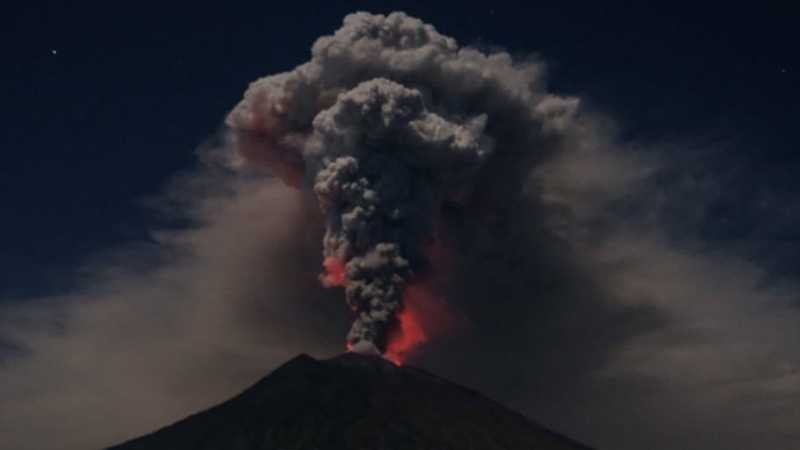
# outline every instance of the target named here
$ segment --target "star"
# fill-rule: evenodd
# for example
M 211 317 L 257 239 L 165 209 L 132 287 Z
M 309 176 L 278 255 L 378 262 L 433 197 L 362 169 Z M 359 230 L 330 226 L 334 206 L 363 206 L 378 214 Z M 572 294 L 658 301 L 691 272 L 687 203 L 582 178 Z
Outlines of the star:
M 51 54 L 53 55 L 57 55 L 58 51 L 55 49 L 51 49 Z

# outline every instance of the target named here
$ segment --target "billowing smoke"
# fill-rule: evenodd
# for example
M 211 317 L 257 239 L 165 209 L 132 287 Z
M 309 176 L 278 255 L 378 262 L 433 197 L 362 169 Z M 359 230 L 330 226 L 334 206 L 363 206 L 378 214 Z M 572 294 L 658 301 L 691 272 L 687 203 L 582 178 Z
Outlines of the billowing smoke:
M 356 351 L 392 354 L 392 342 L 416 343 L 426 336 L 411 308 L 404 309 L 404 298 L 419 290 L 406 288 L 437 268 L 428 250 L 442 243 L 447 233 L 443 210 L 492 217 L 505 192 L 517 192 L 533 163 L 558 142 L 576 110 L 578 100 L 546 94 L 539 63 L 514 60 L 505 52 L 485 52 L 460 45 L 419 20 L 397 12 L 387 16 L 359 13 L 348 15 L 335 35 L 319 38 L 313 46 L 311 60 L 290 71 L 255 80 L 227 119 L 243 164 L 268 167 L 289 185 L 313 188 L 326 219 L 321 280 L 326 286 L 342 286 L 356 318 L 347 338 L 348 347 Z M 415 336 L 402 336 L 409 329 Z

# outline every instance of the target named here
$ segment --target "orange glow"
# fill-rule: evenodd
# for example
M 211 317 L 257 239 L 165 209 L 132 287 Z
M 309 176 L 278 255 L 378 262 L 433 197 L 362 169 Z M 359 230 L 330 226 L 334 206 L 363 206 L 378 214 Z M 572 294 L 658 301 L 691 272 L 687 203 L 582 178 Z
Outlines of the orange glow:
M 398 325 L 389 335 L 385 357 L 398 365 L 403 365 L 409 356 L 421 345 L 433 337 L 446 331 L 454 323 L 454 317 L 448 306 L 442 298 L 436 296 L 422 283 L 408 285 L 404 292 L 404 308 L 398 315 Z
M 398 316 L 399 324 L 397 330 L 391 334 L 385 355 L 383 355 L 397 365 L 402 365 L 410 352 L 419 345 L 427 341 L 428 337 L 420 321 L 418 313 L 415 308 L 407 303 L 402 311 Z
M 449 253 L 440 231 L 441 224 L 435 223 L 435 230 L 431 238 L 422 243 L 420 250 L 434 270 L 421 279 L 419 278 L 407 285 L 403 293 L 403 308 L 397 316 L 398 323 L 388 336 L 384 357 L 401 366 L 420 346 L 429 340 L 454 329 L 459 329 L 467 325 L 466 319 L 455 313 L 449 306 L 444 298 L 435 294 L 435 287 L 447 278 L 451 262 Z
M 347 282 L 346 275 L 346 270 L 344 262 L 338 258 L 329 256 L 324 259 L 323 264 L 325 271 L 320 277 L 322 284 L 326 287 L 344 286 Z

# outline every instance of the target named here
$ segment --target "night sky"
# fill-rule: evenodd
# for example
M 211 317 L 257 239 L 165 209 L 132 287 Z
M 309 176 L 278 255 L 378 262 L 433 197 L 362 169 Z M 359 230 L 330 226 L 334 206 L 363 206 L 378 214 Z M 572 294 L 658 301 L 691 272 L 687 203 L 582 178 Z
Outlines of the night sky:
M 239 101 L 248 83 L 264 75 L 289 70 L 308 59 L 313 40 L 338 28 L 346 14 L 360 9 L 380 14 L 400 9 L 427 22 L 464 45 L 505 49 L 517 58 L 533 54 L 548 63 L 548 90 L 581 98 L 583 108 L 614 118 L 615 140 L 670 164 L 652 183 L 658 186 L 681 186 L 662 199 L 664 211 L 659 229 L 670 240 L 689 240 L 690 252 L 714 255 L 714 267 L 726 266 L 730 254 L 758 269 L 758 285 L 778 283 L 793 312 L 800 304 L 794 287 L 800 279 L 800 223 L 797 121 L 800 115 L 799 11 L 774 6 L 734 6 L 617 4 L 605 2 L 567 3 L 370 2 L 263 2 L 123 4 L 112 2 L 20 2 L 7 6 L 2 19 L 3 76 L 0 139 L 5 158 L 0 167 L 0 202 L 4 211 L 0 239 L 0 304 L 15 308 L 45 298 L 80 292 L 92 277 L 87 268 L 108 260 L 125 265 L 126 249 L 158 246 L 153 230 L 180 231 L 187 223 L 151 206 L 178 176 L 198 170 L 198 148 L 214 140 L 228 111 Z M 629 441 L 655 448 L 698 448 L 648 445 L 664 437 L 654 432 L 628 441 L 622 431 L 596 432 L 573 412 L 561 411 L 549 424 L 606 449 Z M 775 427 L 763 433 L 754 430 L 741 442 L 791 443 L 800 430 Z M 675 426 L 682 437 L 662 442 L 690 443 L 699 431 Z M 20 348 L 0 330 L 0 344 L 15 358 Z M 800 378 L 794 378 L 786 402 L 800 402 Z M 702 196 L 702 215 L 686 214 Z M 487 381 L 467 376 L 462 381 L 484 388 Z M 648 397 L 648 385 L 637 378 L 637 392 Z M 582 408 L 577 394 L 564 400 Z M 535 407 L 525 411 L 548 423 Z M 137 257 L 128 262 L 132 267 L 149 261 Z M 636 416 L 638 409 L 611 405 Z M 220 388 L 218 399 L 234 388 Z M 508 393 L 499 387 L 492 395 Z

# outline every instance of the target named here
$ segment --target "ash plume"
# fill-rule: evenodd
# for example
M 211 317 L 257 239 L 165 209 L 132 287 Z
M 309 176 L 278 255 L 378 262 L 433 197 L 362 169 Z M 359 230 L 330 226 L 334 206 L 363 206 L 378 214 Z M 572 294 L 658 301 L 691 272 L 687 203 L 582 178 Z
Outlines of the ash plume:
M 460 45 L 422 21 L 402 13 L 383 15 L 357 13 L 346 16 L 342 27 L 332 35 L 319 38 L 313 46 L 311 60 L 288 72 L 268 76 L 253 82 L 227 118 L 238 153 L 244 165 L 267 167 L 289 185 L 313 188 L 326 219 L 322 264 L 326 271 L 319 277 L 325 286 L 342 286 L 356 318 L 347 338 L 349 349 L 387 353 L 399 326 L 408 286 L 426 272 L 438 270 L 425 251 L 435 242 L 441 243 L 448 232 L 441 219 L 444 207 L 466 214 L 491 216 L 506 205 L 493 204 L 508 192 L 517 193 L 533 162 L 557 145 L 576 111 L 578 99 L 555 96 L 545 91 L 541 63 L 514 60 L 505 52 L 485 52 Z

